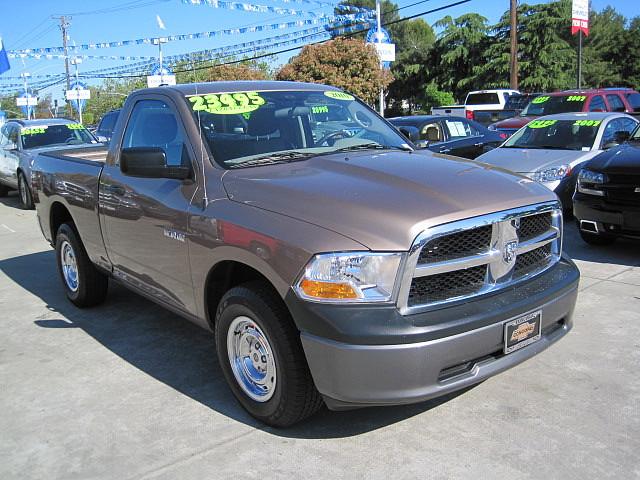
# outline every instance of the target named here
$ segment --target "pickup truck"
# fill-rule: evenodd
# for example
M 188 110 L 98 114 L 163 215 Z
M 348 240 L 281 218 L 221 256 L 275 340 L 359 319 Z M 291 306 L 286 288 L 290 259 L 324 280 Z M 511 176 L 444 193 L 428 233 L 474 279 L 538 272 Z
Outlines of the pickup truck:
M 492 111 L 503 110 L 508 100 L 511 96 L 521 94 L 517 90 L 501 89 L 488 90 L 474 91 L 468 93 L 463 105 L 444 106 L 432 108 L 431 115 L 446 115 L 466 117 L 468 119 L 478 121 L 487 126 L 491 121 L 491 117 L 482 116 L 476 118 L 478 112 L 483 111 Z
M 65 296 L 78 307 L 92 307 L 105 300 L 109 281 L 118 282 L 213 332 L 219 364 L 234 396 L 251 415 L 272 426 L 289 426 L 311 415 L 325 403 L 332 410 L 419 402 L 472 386 L 539 353 L 570 332 L 579 276 L 576 266 L 562 252 L 562 212 L 556 196 L 542 185 L 491 166 L 424 151 L 419 155 L 409 141 L 358 98 L 330 86 L 290 82 L 235 82 L 167 86 L 136 91 L 126 99 L 109 146 L 39 154 L 34 163 L 32 179 L 39 223 L 45 237 L 52 245 Z M 523 388 L 527 376 L 519 375 L 513 389 Z

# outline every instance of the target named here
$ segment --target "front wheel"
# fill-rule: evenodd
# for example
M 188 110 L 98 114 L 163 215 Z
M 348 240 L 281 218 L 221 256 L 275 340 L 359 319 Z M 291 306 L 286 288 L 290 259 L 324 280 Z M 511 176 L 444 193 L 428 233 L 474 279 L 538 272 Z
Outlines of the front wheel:
M 277 427 L 287 427 L 304 419 L 316 412 L 322 406 L 322 400 L 314 385 L 302 348 L 297 331 L 280 297 L 267 284 L 260 282 L 250 282 L 230 289 L 221 300 L 216 314 L 215 334 L 218 359 L 226 379 L 235 397 L 251 415 L 269 425 Z
M 31 191 L 27 182 L 25 176 L 23 172 L 18 172 L 18 190 L 20 202 L 20 206 L 25 210 L 29 210 L 34 208 Z
M 80 239 L 72 225 L 64 223 L 59 227 L 56 237 L 56 262 L 66 295 L 72 303 L 79 307 L 88 307 L 97 305 L 103 302 L 106 296 L 108 287 L 108 277 L 97 269 L 90 260 Z

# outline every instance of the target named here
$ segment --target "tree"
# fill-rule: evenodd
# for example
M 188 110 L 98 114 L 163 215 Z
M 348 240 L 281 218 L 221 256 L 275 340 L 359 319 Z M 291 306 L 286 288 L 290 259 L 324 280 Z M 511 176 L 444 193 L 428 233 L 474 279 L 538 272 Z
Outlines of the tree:
M 264 62 L 246 61 L 239 63 L 221 64 L 216 60 L 212 60 L 192 66 L 189 62 L 182 62 L 175 65 L 174 70 L 177 72 L 176 77 L 177 83 L 186 83 L 220 81 L 249 80 L 265 80 L 269 78 L 268 64 Z
M 146 82 L 144 78 L 133 78 L 131 79 L 105 79 L 102 85 L 90 88 L 91 92 L 91 99 L 86 102 L 83 112 L 83 119 L 86 124 L 93 123 L 97 123 L 106 112 L 116 109 L 121 108 L 128 94 L 137 89 L 146 87 Z
M 391 74 L 387 71 L 380 69 L 378 57 L 374 47 L 366 44 L 361 39 L 350 39 L 338 38 L 322 44 L 308 45 L 303 48 L 299 55 L 294 57 L 276 73 L 276 79 L 320 83 L 334 86 L 351 92 L 370 104 L 375 102 L 381 88 L 386 88 L 392 80 Z

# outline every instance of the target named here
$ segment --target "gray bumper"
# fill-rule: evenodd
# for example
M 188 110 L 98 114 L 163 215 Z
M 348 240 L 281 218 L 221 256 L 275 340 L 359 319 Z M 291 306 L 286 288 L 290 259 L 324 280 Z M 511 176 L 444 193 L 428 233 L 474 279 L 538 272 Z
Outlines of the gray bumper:
M 514 316 L 506 316 L 504 311 L 487 312 L 486 317 L 492 317 L 494 321 L 488 325 L 453 335 L 416 343 L 402 343 L 382 345 L 358 345 L 336 341 L 303 332 L 301 338 L 309 366 L 316 386 L 331 409 L 345 409 L 366 406 L 402 404 L 419 402 L 471 386 L 512 367 L 539 353 L 568 333 L 572 327 L 571 318 L 577 295 L 577 279 L 574 284 L 559 295 L 544 303 L 530 304 L 528 308 L 517 315 L 542 308 L 542 338 L 536 342 L 507 355 L 503 354 L 503 323 Z

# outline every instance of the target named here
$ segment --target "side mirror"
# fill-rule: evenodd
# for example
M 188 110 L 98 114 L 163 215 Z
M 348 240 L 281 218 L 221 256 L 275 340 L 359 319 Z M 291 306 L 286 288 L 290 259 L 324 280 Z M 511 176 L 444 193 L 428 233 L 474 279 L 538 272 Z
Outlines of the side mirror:
M 13 143 L 9 143 L 7 144 L 2 146 L 2 149 L 8 151 L 16 151 L 18 147 L 17 148 L 17 144 Z
M 96 136 L 96 140 L 101 143 L 109 143 L 109 139 L 106 137 L 102 135 L 94 135 Z
M 416 147 L 420 149 L 424 149 L 429 147 L 430 146 L 430 142 L 427 140 L 419 140 L 415 142 Z
M 184 180 L 190 177 L 191 173 L 189 167 L 181 166 L 169 166 L 166 162 L 166 155 L 163 149 L 158 147 L 131 147 L 122 149 L 120 157 L 120 169 L 125 175 L 138 177 L 153 178 L 163 178 Z
M 397 127 L 396 127 L 405 138 L 412 142 L 418 140 L 419 136 L 419 133 L 417 128 L 412 126 L 399 126 Z
M 626 131 L 616 131 L 614 135 L 615 141 L 615 142 L 620 144 L 626 142 L 631 137 L 630 132 Z

